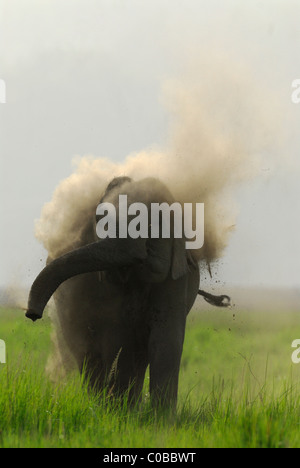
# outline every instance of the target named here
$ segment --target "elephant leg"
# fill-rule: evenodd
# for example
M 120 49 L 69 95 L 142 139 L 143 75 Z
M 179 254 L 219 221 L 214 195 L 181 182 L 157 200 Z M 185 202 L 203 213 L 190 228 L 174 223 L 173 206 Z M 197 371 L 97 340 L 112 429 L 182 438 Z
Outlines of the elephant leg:
M 148 364 L 148 352 L 147 347 L 148 337 L 147 332 L 143 326 L 139 323 L 138 324 L 131 322 L 126 313 L 119 325 L 113 323 L 108 327 L 106 327 L 101 340 L 101 354 L 105 371 L 105 382 L 109 395 L 117 399 L 125 399 L 130 406 L 135 405 L 140 399 L 142 392 L 145 374 Z
M 80 366 L 80 370 L 91 391 L 95 393 L 101 393 L 105 388 L 108 389 L 109 393 L 112 393 L 115 386 L 119 357 L 122 350 L 122 332 L 119 326 L 114 326 L 114 324 L 110 322 L 106 323 L 104 321 L 93 325 L 89 331 L 89 336 L 87 339 L 87 349 Z
M 130 405 L 136 404 L 139 400 L 142 393 L 144 378 L 148 363 L 147 346 L 147 337 L 141 326 L 135 326 L 126 319 L 116 323 L 113 321 L 103 322 L 101 328 L 90 340 L 90 347 L 80 365 L 80 370 L 89 386 L 91 392 L 100 394 L 105 389 L 109 397 L 115 399 L 126 399 Z
M 169 279 L 161 284 L 153 285 L 151 305 L 150 308 L 150 323 L 151 328 L 148 346 L 149 351 L 150 373 L 150 394 L 152 403 L 154 407 L 158 407 L 175 409 L 177 401 L 179 371 L 184 340 L 187 309 L 187 285 L 186 276 L 177 280 Z
M 137 340 L 135 329 L 127 329 L 123 336 L 123 342 L 122 347 L 117 358 L 117 362 L 113 362 L 113 373 L 110 385 L 113 386 L 115 395 L 121 397 L 126 397 L 129 405 L 133 406 L 139 402 L 142 394 L 145 373 L 148 365 L 148 359 L 147 340 L 146 338 L 142 344 L 139 336 Z
M 105 380 L 106 371 L 105 367 L 102 361 L 101 356 L 92 354 L 84 356 L 85 357 L 80 367 L 80 372 L 83 376 L 85 381 L 88 385 L 89 390 L 94 393 L 98 393 L 100 394 L 103 390 L 105 386 L 106 378 Z
M 174 336 L 174 330 L 171 334 L 166 332 L 166 330 L 152 330 L 155 337 L 151 339 L 149 344 L 150 356 L 150 393 L 152 405 L 155 407 L 169 408 L 176 409 L 177 400 L 179 373 L 180 366 L 183 344 L 183 338 L 180 332 Z M 163 344 L 164 340 L 167 340 L 168 344 Z
M 125 355 L 124 360 L 126 359 L 126 363 L 121 361 L 115 383 L 116 387 L 115 393 L 120 397 L 126 397 L 129 406 L 134 406 L 139 403 L 141 399 L 146 369 L 148 364 L 147 360 L 145 356 L 142 360 L 137 357 L 133 357 L 127 358 L 127 360 Z

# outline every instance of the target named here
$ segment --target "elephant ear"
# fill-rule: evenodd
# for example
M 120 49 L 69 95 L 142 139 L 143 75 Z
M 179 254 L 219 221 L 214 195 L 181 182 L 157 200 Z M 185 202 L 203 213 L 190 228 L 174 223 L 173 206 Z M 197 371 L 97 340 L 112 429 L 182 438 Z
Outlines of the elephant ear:
M 185 248 L 185 238 L 174 238 L 173 243 L 172 261 L 171 268 L 171 275 L 174 280 L 176 280 L 181 277 L 190 272 L 187 259 L 187 252 Z

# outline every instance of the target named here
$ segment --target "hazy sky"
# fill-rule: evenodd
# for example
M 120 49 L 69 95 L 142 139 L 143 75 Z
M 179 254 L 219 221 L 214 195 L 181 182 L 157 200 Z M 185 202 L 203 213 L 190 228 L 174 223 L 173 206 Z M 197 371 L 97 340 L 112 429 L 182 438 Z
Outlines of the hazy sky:
M 300 262 L 299 238 L 300 224 L 300 105 L 291 103 L 292 81 L 300 76 L 300 0 L 72 0 L 0 0 L 0 78 L 5 80 L 7 89 L 6 104 L 0 104 L 1 236 L 0 251 L 1 257 L 0 286 L 15 281 L 30 285 L 45 259 L 45 253 L 34 237 L 34 224 L 45 202 L 49 201 L 58 182 L 72 173 L 72 160 L 75 155 L 106 156 L 115 161 L 123 160 L 129 153 L 166 144 L 170 115 L 164 104 L 163 89 L 165 81 L 184 75 L 185 67 L 197 57 L 212 50 L 237 62 L 245 63 L 261 88 L 271 93 L 275 116 L 280 108 L 279 128 L 282 133 L 277 151 L 266 154 L 261 166 L 261 174 L 249 184 L 240 188 L 236 194 L 239 210 L 236 229 L 218 269 L 218 279 L 226 285 L 300 286 L 299 268 Z M 200 78 L 199 67 L 194 67 Z

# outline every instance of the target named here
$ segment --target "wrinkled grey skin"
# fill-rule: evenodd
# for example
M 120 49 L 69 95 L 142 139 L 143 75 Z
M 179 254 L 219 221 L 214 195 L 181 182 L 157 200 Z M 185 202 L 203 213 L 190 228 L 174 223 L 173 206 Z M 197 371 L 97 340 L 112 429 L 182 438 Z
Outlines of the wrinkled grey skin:
M 105 386 L 109 386 L 111 394 L 122 395 L 130 388 L 129 397 L 132 403 L 138 401 L 142 390 L 146 368 L 150 365 L 150 396 L 154 406 L 176 407 L 179 371 L 185 332 L 186 318 L 197 296 L 199 285 L 199 269 L 191 251 L 185 251 L 184 239 L 98 239 L 95 234 L 95 218 L 87 228 L 82 247 L 51 261 L 37 277 L 31 288 L 26 316 L 34 320 L 42 317 L 43 310 L 53 293 L 64 339 L 80 370 L 89 378 L 90 384 L 97 392 Z M 146 203 L 157 202 L 173 202 L 172 197 L 164 185 L 154 179 L 134 182 L 127 178 L 117 178 L 111 182 L 101 200 L 116 203 L 119 193 L 128 195 L 128 205 L 134 201 Z

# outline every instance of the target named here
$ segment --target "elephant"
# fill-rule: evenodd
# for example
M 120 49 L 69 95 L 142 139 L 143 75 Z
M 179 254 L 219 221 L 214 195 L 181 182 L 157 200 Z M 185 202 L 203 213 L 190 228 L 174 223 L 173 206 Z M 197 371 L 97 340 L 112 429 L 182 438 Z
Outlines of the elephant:
M 63 337 L 81 372 L 88 381 L 90 388 L 97 393 L 108 388 L 109 394 L 118 397 L 127 396 L 131 405 L 140 401 L 146 370 L 149 365 L 150 389 L 150 399 L 153 407 L 176 408 L 177 402 L 179 372 L 185 334 L 186 318 L 194 303 L 198 293 L 211 303 L 221 306 L 227 306 L 227 296 L 214 296 L 199 289 L 200 276 L 198 262 L 192 250 L 186 250 L 183 238 L 175 238 L 173 234 L 168 238 L 134 238 L 109 237 L 98 239 L 95 233 L 97 214 L 89 222 L 82 237 L 80 246 L 55 258 L 48 258 L 46 265 L 36 278 L 30 289 L 26 317 L 34 321 L 41 318 L 49 299 L 53 294 Z M 100 203 L 111 202 L 117 206 L 119 194 L 126 194 L 130 202 L 137 201 L 147 204 L 167 202 L 172 203 L 174 199 L 167 187 L 156 178 L 147 178 L 137 181 L 125 176 L 113 178 L 100 198 Z

